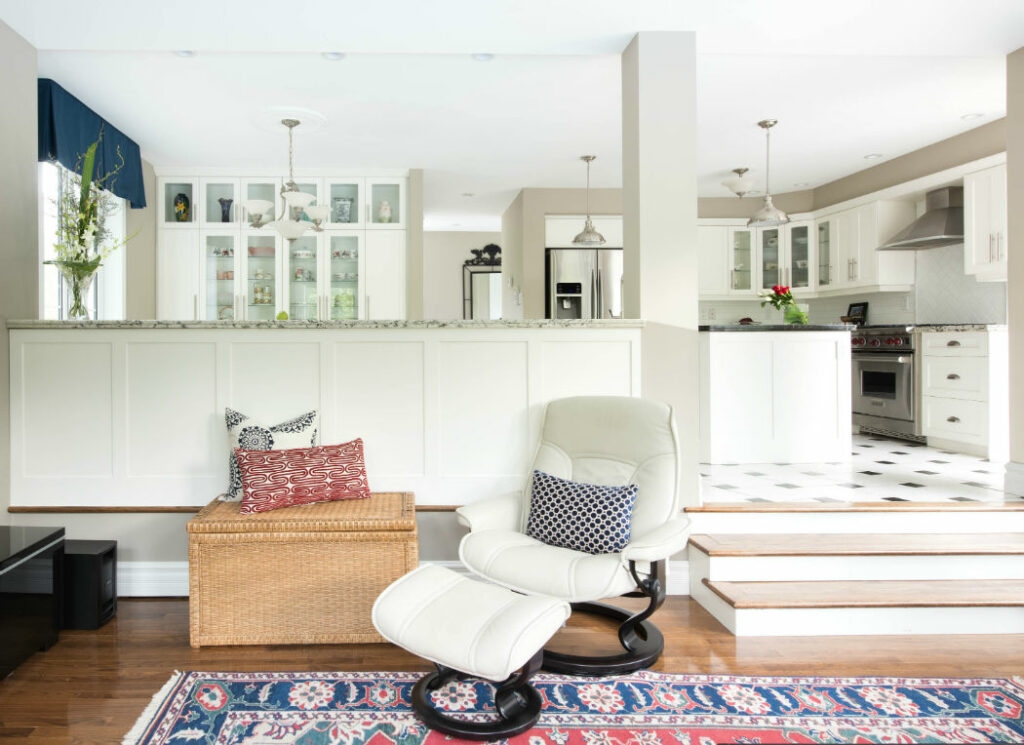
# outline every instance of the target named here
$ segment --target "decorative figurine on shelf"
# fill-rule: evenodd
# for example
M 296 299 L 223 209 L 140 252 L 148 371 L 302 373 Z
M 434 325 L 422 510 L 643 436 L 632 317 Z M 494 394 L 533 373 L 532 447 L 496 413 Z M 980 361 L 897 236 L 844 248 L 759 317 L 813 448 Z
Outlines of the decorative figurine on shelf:
M 379 205 L 377 215 L 377 223 L 391 223 L 393 214 L 391 204 L 386 200 L 382 200 Z
M 338 223 L 348 223 L 352 222 L 352 209 L 354 202 L 353 197 L 335 197 L 332 199 L 333 205 L 333 222 Z
M 464 263 L 471 266 L 480 265 L 484 264 L 485 261 L 482 255 L 483 251 L 482 249 L 471 249 L 472 259 L 466 259 Z
M 190 222 L 190 199 L 185 193 L 178 193 L 174 199 L 173 204 L 176 222 Z
M 486 256 L 485 264 L 494 265 L 501 266 L 501 248 L 495 244 L 488 244 L 483 247 L 482 251 Z
M 234 199 L 222 197 L 217 199 L 217 200 L 221 207 L 221 223 L 227 223 L 231 222 L 231 210 Z

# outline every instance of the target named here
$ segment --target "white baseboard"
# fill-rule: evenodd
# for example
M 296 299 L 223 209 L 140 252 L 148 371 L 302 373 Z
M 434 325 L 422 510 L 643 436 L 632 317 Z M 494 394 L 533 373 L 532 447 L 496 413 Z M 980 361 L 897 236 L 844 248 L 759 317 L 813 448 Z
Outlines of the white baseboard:
M 188 561 L 172 562 L 120 561 L 117 567 L 117 587 L 119 597 L 187 597 L 189 593 Z
M 187 597 L 189 593 L 188 562 L 135 562 L 123 561 L 118 563 L 118 596 L 123 597 Z M 667 587 L 667 594 L 672 595 L 689 595 L 689 578 L 688 561 L 669 561 Z M 421 563 L 433 563 L 461 573 L 469 573 L 459 561 L 437 561 Z
M 1005 470 L 1004 491 L 1017 496 L 1024 496 L 1024 463 L 1007 462 Z

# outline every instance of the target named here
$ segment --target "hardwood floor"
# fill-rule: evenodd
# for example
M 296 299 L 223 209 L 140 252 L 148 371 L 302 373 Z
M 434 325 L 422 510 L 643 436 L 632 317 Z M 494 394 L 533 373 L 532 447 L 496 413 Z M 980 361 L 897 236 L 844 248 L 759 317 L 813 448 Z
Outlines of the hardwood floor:
M 118 617 L 98 631 L 63 631 L 60 642 L 45 653 L 36 654 L 0 684 L 0 742 L 57 745 L 117 745 L 154 694 L 175 670 L 428 670 L 422 661 L 390 645 L 326 646 L 216 647 L 193 650 L 188 645 L 188 601 L 178 600 L 121 600 Z M 735 638 L 689 597 L 671 597 L 654 619 L 666 636 L 666 652 L 654 669 L 664 672 L 760 675 L 1000 677 L 1024 674 L 1024 635 L 995 636 Z M 595 619 L 577 616 L 552 646 L 563 651 L 589 650 L 593 653 L 614 648 L 610 628 Z

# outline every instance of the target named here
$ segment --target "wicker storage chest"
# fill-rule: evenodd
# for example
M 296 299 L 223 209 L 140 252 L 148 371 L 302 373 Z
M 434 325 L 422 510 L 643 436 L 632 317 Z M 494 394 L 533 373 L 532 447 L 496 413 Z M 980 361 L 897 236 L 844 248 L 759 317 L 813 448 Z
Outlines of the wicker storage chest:
M 257 644 L 322 644 L 384 642 L 371 623 L 371 608 L 376 598 L 389 584 L 418 565 L 418 546 L 413 494 L 409 493 L 376 493 L 367 499 L 330 502 L 280 509 L 254 515 L 239 515 L 240 502 L 212 501 L 189 522 L 190 646 Z

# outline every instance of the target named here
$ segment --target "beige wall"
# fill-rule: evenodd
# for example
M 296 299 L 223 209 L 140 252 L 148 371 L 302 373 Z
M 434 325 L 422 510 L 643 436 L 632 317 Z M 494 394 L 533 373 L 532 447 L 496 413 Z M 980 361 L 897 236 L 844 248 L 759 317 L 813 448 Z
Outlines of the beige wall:
M 148 161 L 142 159 L 142 171 L 147 207 L 140 209 L 128 209 L 126 221 L 127 234 L 132 236 L 126 247 L 126 318 L 132 320 L 156 319 L 156 268 L 157 264 L 156 241 L 156 224 L 157 202 L 156 178 L 153 167 Z
M 821 186 L 814 189 L 814 209 L 825 207 L 896 185 L 946 169 L 1005 151 L 1007 146 L 1007 120 L 1003 118 L 976 128 Z
M 748 197 L 744 198 L 730 197 L 698 198 L 698 218 L 750 218 L 763 206 L 763 197 Z M 814 193 L 812 189 L 773 195 L 773 203 L 787 213 L 796 213 L 809 212 L 813 210 Z
M 501 232 L 486 232 L 428 231 L 423 234 L 423 318 L 430 320 L 463 319 L 462 294 L 463 266 L 466 259 L 472 258 L 470 249 L 478 249 L 491 243 L 501 246 L 502 236 Z
M 0 99 L 4 104 L 4 113 L 0 118 L 0 182 L 3 186 L 0 201 L 0 287 L 0 323 L 4 328 L 8 319 L 38 317 L 38 279 L 39 275 L 37 157 L 37 50 L 0 20 Z M 0 523 L 11 522 L 6 508 L 9 504 L 10 460 L 9 395 L 0 395 Z M 0 355 L 0 390 L 7 391 L 9 386 L 9 348 L 6 329 Z
M 414 320 L 429 319 L 433 316 L 424 313 L 424 235 L 423 224 L 424 182 L 422 169 L 411 169 L 408 178 L 407 203 L 407 254 L 406 277 L 407 290 L 406 305 L 407 319 Z
M 1024 47 L 1007 56 L 1007 109 L 1006 144 L 1008 167 L 1008 303 L 1010 374 L 1010 458 L 1016 471 L 1014 479 L 1016 493 L 1024 495 L 1024 397 Z
M 522 307 L 514 302 L 514 295 L 522 283 L 524 258 L 523 249 L 523 212 L 524 196 L 521 190 L 502 216 L 502 227 L 501 240 L 503 263 L 502 304 L 502 318 L 511 320 L 523 318 Z

